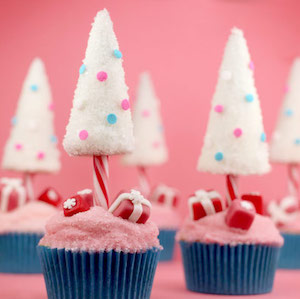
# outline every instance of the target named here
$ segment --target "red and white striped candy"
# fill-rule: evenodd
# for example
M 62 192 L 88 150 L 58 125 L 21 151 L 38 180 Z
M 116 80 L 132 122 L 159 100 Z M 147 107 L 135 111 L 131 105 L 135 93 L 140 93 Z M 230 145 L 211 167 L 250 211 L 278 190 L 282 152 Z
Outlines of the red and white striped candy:
M 151 204 L 148 200 L 144 198 L 140 192 L 132 189 L 130 193 L 123 193 L 118 196 L 114 202 L 110 206 L 109 210 L 114 216 L 122 218 L 135 223 L 146 223 L 146 222 L 150 216 Z
M 285 224 L 294 220 L 298 217 L 298 203 L 294 196 L 288 196 L 284 198 L 279 202 L 273 201 L 272 200 L 269 204 L 267 208 L 267 211 L 274 223 L 279 226 Z
M 150 196 L 150 200 L 169 207 L 176 207 L 176 206 L 178 202 L 178 191 L 175 189 L 162 184 L 160 185 L 158 185 L 152 192 Z
M 57 207 L 61 204 L 62 198 L 56 190 L 52 188 L 47 188 L 38 198 L 39 201 L 42 201 L 54 206 Z
M 1 178 L 0 181 L 0 211 L 5 212 L 10 211 L 19 207 L 25 204 L 28 199 L 26 192 L 26 190 L 21 179 L 15 178 Z
M 190 216 L 193 220 L 198 220 L 206 216 L 214 214 L 223 211 L 226 207 L 225 208 L 225 203 L 221 196 L 218 192 L 214 191 L 213 191 L 197 190 L 194 195 L 189 198 L 188 203 L 189 206 Z
M 254 220 L 256 212 L 254 205 L 249 201 L 239 200 L 240 199 L 236 199 L 234 200 L 233 200 L 227 212 L 225 220 L 227 225 L 230 227 L 235 228 L 246 230 L 249 230 Z

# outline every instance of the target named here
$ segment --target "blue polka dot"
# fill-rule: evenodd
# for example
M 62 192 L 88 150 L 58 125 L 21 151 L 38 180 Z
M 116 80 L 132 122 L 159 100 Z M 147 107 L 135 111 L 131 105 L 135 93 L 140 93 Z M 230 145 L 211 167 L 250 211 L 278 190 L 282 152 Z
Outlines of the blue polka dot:
M 298 145 L 300 145 L 300 138 L 296 138 L 295 140 L 295 144 Z
M 215 159 L 216 161 L 220 161 L 223 160 L 223 156 L 224 157 L 222 152 L 217 152 L 215 155 Z
M 35 84 L 34 84 L 30 86 L 30 89 L 33 91 L 37 91 L 38 90 L 38 86 Z
M 260 141 L 261 140 L 263 142 L 267 141 L 266 140 L 266 133 L 262 132 L 264 133 L 261 133 Z
M 255 97 L 251 94 L 247 94 L 245 97 L 246 101 L 249 102 L 253 102 L 254 98 Z
M 120 50 L 116 49 L 115 49 L 113 53 L 115 57 L 120 59 L 120 57 L 121 59 L 123 55 L 122 54 Z
M 55 135 L 51 135 L 50 139 L 52 143 L 57 143 L 57 141 L 58 141 L 56 136 Z
M 13 117 L 12 117 L 11 121 L 11 125 L 14 125 L 12 126 L 16 125 L 17 121 L 17 117 L 15 116 Z
M 117 121 L 117 116 L 114 114 L 110 114 L 107 116 L 107 120 L 109 124 L 115 124 Z
M 292 116 L 293 114 L 293 110 L 289 108 L 287 109 L 286 109 L 284 113 L 285 113 L 286 116 Z
M 83 63 L 80 67 L 79 72 L 81 74 L 83 74 L 85 72 L 86 68 L 86 67 Z

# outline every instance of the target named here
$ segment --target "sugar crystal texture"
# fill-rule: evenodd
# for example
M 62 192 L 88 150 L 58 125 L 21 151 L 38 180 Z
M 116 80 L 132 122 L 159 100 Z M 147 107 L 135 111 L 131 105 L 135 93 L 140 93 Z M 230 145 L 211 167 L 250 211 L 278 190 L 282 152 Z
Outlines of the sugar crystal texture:
M 69 155 L 84 155 L 88 156 L 97 155 L 106 155 L 123 154 L 129 152 L 133 149 L 134 140 L 133 135 L 133 127 L 130 110 L 123 110 L 121 104 L 124 99 L 128 99 L 127 87 L 125 83 L 125 76 L 122 64 L 122 59 L 115 56 L 114 52 L 119 46 L 113 29 L 113 25 L 107 10 L 101 10 L 96 16 L 90 32 L 86 53 L 83 63 L 84 67 L 80 67 L 79 77 L 73 101 L 73 105 L 63 144 L 65 149 Z
M 214 173 L 223 174 L 248 175 L 255 174 L 262 174 L 268 172 L 270 168 L 268 160 L 268 148 L 267 144 L 264 140 L 265 135 L 260 104 L 254 81 L 253 72 L 251 66 L 251 60 L 246 41 L 241 30 L 233 28 L 226 46 L 222 62 L 219 73 L 220 74 L 212 102 L 212 106 L 201 155 L 198 162 L 198 170 Z M 223 108 L 221 112 L 216 112 L 215 107 L 221 104 Z M 238 136 L 234 133 L 236 129 L 240 129 L 242 134 Z M 224 78 L 224 72 L 232 75 Z
M 57 172 L 60 168 L 60 162 L 59 158 L 60 154 L 57 148 L 57 140 L 54 133 L 54 122 L 53 102 L 50 88 L 44 65 L 41 59 L 35 58 L 31 64 L 23 85 L 18 104 L 12 128 L 4 150 L 3 163 L 3 168 L 16 171 L 33 173 L 44 172 L 50 173 Z
M 148 166 L 161 164 L 167 161 L 168 157 L 167 147 L 166 147 L 164 134 L 160 112 L 160 102 L 155 93 L 154 87 L 149 73 L 145 72 L 140 75 L 140 79 L 137 94 L 133 115 L 135 143 L 134 151 L 130 154 L 124 156 L 123 160 L 124 164 L 131 165 Z
M 300 58 L 295 59 L 291 69 L 288 81 L 288 88 L 286 92 L 278 118 L 276 127 L 272 137 L 270 152 L 270 157 L 273 162 L 286 163 L 300 163 Z

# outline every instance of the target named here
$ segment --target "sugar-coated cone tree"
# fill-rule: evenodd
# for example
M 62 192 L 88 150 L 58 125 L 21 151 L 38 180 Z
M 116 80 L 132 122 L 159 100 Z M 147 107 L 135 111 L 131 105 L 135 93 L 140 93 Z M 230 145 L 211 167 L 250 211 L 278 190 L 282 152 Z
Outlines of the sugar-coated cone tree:
M 223 174 L 227 175 L 227 193 L 228 200 L 232 200 L 238 196 L 234 178 L 239 175 L 244 175 L 263 174 L 269 171 L 270 167 L 268 159 L 268 147 L 266 141 L 266 135 L 264 129 L 260 104 L 255 85 L 253 74 L 254 66 L 251 60 L 246 41 L 241 30 L 233 28 L 229 37 L 225 50 L 222 63 L 219 72 L 219 77 L 215 92 L 213 97 L 210 115 L 201 155 L 198 162 L 198 170 L 219 174 Z
M 79 77 L 73 101 L 73 105 L 63 144 L 65 149 L 70 156 L 93 156 L 94 170 L 95 204 L 108 208 L 109 204 L 109 199 L 107 183 L 108 175 L 108 164 L 107 157 L 111 155 L 124 154 L 130 152 L 133 148 L 134 141 L 133 134 L 133 126 L 129 107 L 128 88 L 125 82 L 125 76 L 122 64 L 122 54 L 119 48 L 118 42 L 113 29 L 113 25 L 108 12 L 104 9 L 97 14 L 91 29 L 87 47 L 85 57 L 79 71 Z
M 165 141 L 164 132 L 160 112 L 160 102 L 155 93 L 154 87 L 149 72 L 145 72 L 140 75 L 140 77 L 133 114 L 135 145 L 133 152 L 123 157 L 124 164 L 137 166 L 139 171 L 140 185 L 142 193 L 146 196 L 148 196 L 150 191 L 150 185 L 146 173 L 146 168 L 155 165 L 159 165 L 166 162 L 168 158 L 168 153 Z
M 290 73 L 286 89 L 286 93 L 280 110 L 276 127 L 272 137 L 272 140 L 270 150 L 270 157 L 272 162 L 279 163 L 284 163 L 288 165 L 288 179 L 289 195 L 299 199 L 299 182 L 298 165 L 300 162 L 300 58 L 296 58 L 293 63 Z
M 35 58 L 32 62 L 24 82 L 15 115 L 12 119 L 12 126 L 10 135 L 5 147 L 2 165 L 4 169 L 22 172 L 25 174 L 25 184 L 28 193 L 28 197 L 32 200 L 34 197 L 31 180 L 31 176 L 37 173 L 50 173 L 57 172 L 60 168 L 60 154 L 57 148 L 57 139 L 54 130 L 54 114 L 53 112 L 54 106 L 50 88 L 44 65 L 41 59 Z

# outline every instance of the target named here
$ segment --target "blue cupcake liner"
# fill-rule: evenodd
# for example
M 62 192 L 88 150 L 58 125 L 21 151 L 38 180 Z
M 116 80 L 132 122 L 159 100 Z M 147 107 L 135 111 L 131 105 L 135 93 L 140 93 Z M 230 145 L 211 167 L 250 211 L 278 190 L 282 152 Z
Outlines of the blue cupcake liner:
M 159 261 L 171 261 L 173 258 L 174 254 L 175 240 L 176 230 L 166 229 L 160 229 L 158 238 L 163 249 L 160 255 Z
M 294 234 L 282 233 L 282 237 L 284 238 L 284 244 L 282 248 L 281 248 L 278 266 L 278 268 L 287 269 L 300 269 L 300 234 Z
M 271 292 L 278 260 L 280 248 L 263 245 L 248 245 L 244 244 L 233 246 L 228 245 L 208 244 L 197 242 L 193 243 L 189 243 L 181 241 L 180 244 L 182 253 L 186 283 L 187 288 L 192 291 L 203 293 L 230 295 L 242 295 L 259 294 Z
M 153 281 L 159 257 L 160 250 L 155 248 L 139 253 L 131 253 L 117 252 L 113 250 L 108 252 L 98 252 L 76 251 L 61 249 L 54 249 L 43 246 L 38 246 L 38 251 L 41 262 L 48 295 L 48 299 L 63 299 L 67 298 L 78 299 L 104 299 L 118 298 L 127 299 L 145 299 L 150 297 Z
M 42 271 L 37 253 L 36 248 L 40 239 L 42 238 L 43 234 L 27 233 L 8 233 L 0 235 L 0 273 L 22 273 L 27 274 L 42 273 Z

